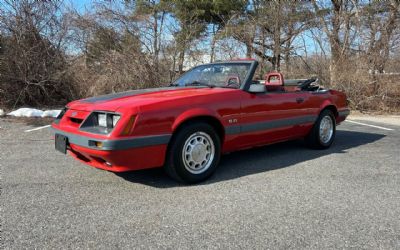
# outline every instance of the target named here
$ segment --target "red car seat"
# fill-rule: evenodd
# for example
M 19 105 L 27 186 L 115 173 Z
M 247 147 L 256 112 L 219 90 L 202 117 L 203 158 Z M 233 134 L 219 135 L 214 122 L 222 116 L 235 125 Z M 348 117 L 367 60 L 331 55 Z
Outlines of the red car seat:
M 271 72 L 265 75 L 265 84 L 268 92 L 284 92 L 285 90 L 284 86 L 283 88 L 284 79 L 282 74 L 278 72 Z

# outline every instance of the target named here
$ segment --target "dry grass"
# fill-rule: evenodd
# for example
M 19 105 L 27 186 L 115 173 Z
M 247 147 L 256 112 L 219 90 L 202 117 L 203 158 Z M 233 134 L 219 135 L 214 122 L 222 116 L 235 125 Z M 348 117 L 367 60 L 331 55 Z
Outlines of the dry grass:
M 299 59 L 293 60 L 293 65 L 289 71 L 284 71 L 284 75 L 288 78 L 308 78 L 312 76 L 318 77 L 323 86 L 339 90 L 344 91 L 348 97 L 352 110 L 357 110 L 363 112 L 396 113 L 400 112 L 400 75 L 392 74 L 380 74 L 372 75 L 368 73 L 368 69 L 365 64 L 358 58 L 354 58 L 353 60 L 349 60 L 346 64 L 342 66 L 341 73 L 336 83 L 329 84 L 329 61 L 320 57 L 314 57 L 306 59 Z
M 83 57 L 78 58 L 71 66 L 71 70 L 74 74 L 75 79 L 74 84 L 74 88 L 78 90 L 77 98 L 81 98 L 91 96 L 124 91 L 132 89 L 139 89 L 159 86 L 167 82 L 167 70 L 163 69 L 166 67 L 160 67 L 159 72 L 155 71 L 153 66 L 146 60 L 144 60 L 143 55 L 136 55 L 132 53 L 125 53 L 113 52 L 102 58 L 95 66 L 88 66 L 85 62 L 85 58 Z

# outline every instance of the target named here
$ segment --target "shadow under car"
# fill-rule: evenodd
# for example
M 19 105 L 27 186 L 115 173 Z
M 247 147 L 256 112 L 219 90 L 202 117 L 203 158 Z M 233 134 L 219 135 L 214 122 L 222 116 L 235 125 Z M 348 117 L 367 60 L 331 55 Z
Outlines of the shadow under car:
M 337 130 L 335 141 L 329 149 L 323 150 L 316 150 L 307 148 L 304 144 L 302 140 L 291 141 L 234 152 L 222 156 L 220 163 L 215 173 L 207 180 L 196 185 L 205 185 L 259 173 L 289 167 L 301 162 L 318 158 L 331 154 L 346 153 L 346 150 L 377 141 L 386 136 L 381 134 L 360 132 L 341 130 Z M 118 173 L 114 173 L 130 182 L 139 183 L 159 188 L 167 188 L 186 185 L 176 182 L 168 177 L 162 168 L 156 168 L 152 169 Z

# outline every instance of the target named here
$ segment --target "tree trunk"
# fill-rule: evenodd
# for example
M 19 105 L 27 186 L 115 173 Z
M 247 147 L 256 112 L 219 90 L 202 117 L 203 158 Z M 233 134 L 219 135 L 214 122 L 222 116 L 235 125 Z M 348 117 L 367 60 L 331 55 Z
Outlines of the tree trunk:
M 290 49 L 287 48 L 284 54 L 285 68 L 286 74 L 289 74 L 290 70 Z
M 339 77 L 340 71 L 339 67 L 341 59 L 342 55 L 341 54 L 341 49 L 343 50 L 340 39 L 339 35 L 340 27 L 340 14 L 342 6 L 340 0 L 332 0 L 333 8 L 333 13 L 331 21 L 332 23 L 332 30 L 329 36 L 331 50 L 330 71 L 330 84 L 334 84 L 339 82 Z
M 179 74 L 182 74 L 183 72 L 184 59 L 185 55 L 185 49 L 182 49 L 179 54 L 178 61 L 178 66 Z
M 247 42 L 246 43 L 246 58 L 252 58 L 253 52 L 253 47 L 251 43 Z
M 216 38 L 216 34 L 215 25 L 213 25 L 213 31 L 211 41 L 211 46 L 210 59 L 210 63 L 214 62 L 215 58 L 215 52 Z
M 274 35 L 273 60 L 273 68 L 274 70 L 279 72 L 280 70 L 281 49 L 281 19 L 280 21 L 281 6 L 279 0 L 277 3 L 276 18 L 274 28 L 274 32 L 273 37 Z
M 158 73 L 158 60 L 159 56 L 158 39 L 158 11 L 154 10 L 153 15 L 154 22 L 153 25 L 153 36 L 154 34 L 153 47 L 154 53 L 153 57 L 153 61 L 154 71 Z
M 389 16 L 384 26 L 377 30 L 374 24 L 375 20 L 374 15 L 370 20 L 369 26 L 371 30 L 370 35 L 371 39 L 368 48 L 367 52 L 369 64 L 369 69 L 372 70 L 372 77 L 375 83 L 376 81 L 376 73 L 383 73 L 386 63 L 389 58 L 390 50 L 390 41 L 393 36 L 393 32 L 395 31 L 398 26 L 397 20 L 399 15 L 399 2 L 394 0 L 389 2 L 387 7 Z M 380 33 L 379 39 L 375 39 L 377 33 Z
M 331 85 L 336 83 L 336 84 L 340 81 L 339 79 L 340 71 L 338 67 L 340 59 L 340 56 L 337 50 L 336 52 L 334 48 L 331 48 L 331 52 L 330 69 L 330 83 Z
M 263 79 L 266 72 L 265 65 L 266 67 L 266 60 L 264 56 L 263 56 L 261 58 L 260 64 L 260 68 L 259 75 L 260 79 Z M 265 30 L 266 29 L 262 29 L 261 38 L 263 44 L 262 47 L 262 51 L 261 51 L 263 55 L 267 54 L 266 53 L 266 47 L 264 45 L 266 37 Z

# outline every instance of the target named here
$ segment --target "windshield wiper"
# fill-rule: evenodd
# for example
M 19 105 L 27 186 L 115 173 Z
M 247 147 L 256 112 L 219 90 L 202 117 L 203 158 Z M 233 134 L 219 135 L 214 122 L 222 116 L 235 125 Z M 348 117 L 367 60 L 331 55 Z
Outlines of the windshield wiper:
M 217 87 L 214 85 L 205 83 L 197 81 L 194 81 L 190 83 L 186 83 L 185 86 L 206 86 L 212 88 Z

